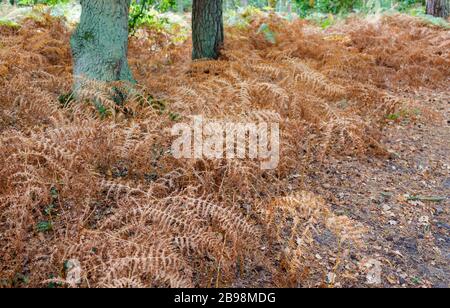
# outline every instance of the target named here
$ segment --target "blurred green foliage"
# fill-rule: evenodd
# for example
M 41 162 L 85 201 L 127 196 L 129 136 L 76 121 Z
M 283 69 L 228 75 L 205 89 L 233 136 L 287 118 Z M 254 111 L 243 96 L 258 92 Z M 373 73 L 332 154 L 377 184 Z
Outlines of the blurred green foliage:
M 15 2 L 19 5 L 35 5 L 39 4 L 52 5 L 63 4 L 68 3 L 71 1 L 69 0 L 20 0 Z M 9 1 L 12 2 L 14 1 Z
M 289 14 L 294 13 L 301 17 L 316 20 L 325 28 L 332 23 L 329 16 L 331 14 L 344 16 L 351 13 L 358 13 L 367 14 L 392 10 L 404 12 L 414 15 L 424 15 L 425 19 L 425 0 L 223 0 L 227 19 L 234 23 L 236 22 L 236 17 L 244 11 L 252 10 L 275 11 L 279 13 Z M 175 12 L 180 13 L 188 12 L 191 8 L 193 0 L 131 0 L 130 23 L 130 28 L 133 30 L 141 26 L 162 27 L 168 23 L 159 13 Z M 24 6 L 41 4 L 54 6 L 61 4 L 66 4 L 76 0 L 8 0 L 12 3 Z M 431 23 L 442 23 L 442 21 L 430 19 Z
M 289 10 L 304 16 L 312 12 L 330 13 L 335 14 L 353 11 L 363 11 L 376 8 L 383 9 L 395 8 L 401 11 L 408 10 L 415 6 L 425 6 L 425 0 L 224 0 L 224 6 L 226 10 L 232 10 L 241 8 L 244 6 L 250 6 L 262 9 L 272 9 L 278 11 L 287 11 Z M 160 12 L 175 11 L 181 12 L 189 10 L 192 4 L 192 0 L 132 0 L 132 7 L 135 12 L 141 7 L 144 6 L 148 9 L 152 8 Z M 19 5 L 34 5 L 39 4 L 54 5 L 67 3 L 74 0 L 8 0 L 12 3 L 16 3 Z

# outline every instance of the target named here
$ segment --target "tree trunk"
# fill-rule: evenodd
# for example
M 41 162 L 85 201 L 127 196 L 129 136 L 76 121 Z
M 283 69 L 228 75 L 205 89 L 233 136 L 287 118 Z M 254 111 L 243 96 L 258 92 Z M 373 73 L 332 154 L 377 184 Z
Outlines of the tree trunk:
M 128 46 L 128 18 L 129 14 L 130 0 L 81 0 L 82 12 L 79 25 L 74 32 L 71 38 L 71 43 L 74 66 L 73 70 L 75 79 L 74 89 L 75 93 L 81 88 L 84 79 L 108 82 L 115 81 L 127 81 L 133 83 L 135 82 L 130 71 L 127 58 Z
M 222 9 L 223 1 L 221 0 L 193 0 L 192 17 L 192 29 L 193 51 L 193 59 L 217 59 L 220 54 L 220 50 L 223 44 L 224 40 L 223 13 L 223 7 Z
M 448 18 L 449 16 L 449 8 L 450 10 L 449 0 L 427 0 L 426 2 L 426 6 L 427 14 L 432 15 L 436 17 Z

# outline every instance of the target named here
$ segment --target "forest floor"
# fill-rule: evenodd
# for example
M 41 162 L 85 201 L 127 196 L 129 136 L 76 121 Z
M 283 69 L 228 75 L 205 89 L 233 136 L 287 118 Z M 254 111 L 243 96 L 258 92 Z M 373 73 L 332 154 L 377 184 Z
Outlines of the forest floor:
M 140 30 L 130 40 L 129 62 L 142 92 L 119 105 L 111 99 L 110 87 L 93 82 L 81 94 L 81 102 L 71 101 L 72 65 L 69 42 L 70 31 L 65 21 L 43 14 L 12 24 L 0 24 L 0 188 L 0 287 L 150 287 L 157 286 L 220 287 L 449 287 L 450 281 L 450 30 L 414 17 L 399 14 L 353 17 L 325 29 L 304 20 L 287 21 L 275 15 L 258 13 L 242 17 L 243 24 L 227 27 L 225 48 L 219 61 L 190 61 L 191 43 L 180 38 L 180 34 L 151 29 Z M 172 126 L 195 115 L 218 120 L 278 122 L 281 128 L 280 163 L 276 170 L 260 170 L 258 160 L 175 159 L 170 153 Z M 69 280 L 72 259 L 80 263 L 83 279 L 75 283 Z
M 369 227 L 368 235 L 366 240 L 369 246 L 368 255 L 381 264 L 380 278 L 384 287 L 402 286 L 415 287 L 419 286 L 448 288 L 450 284 L 450 202 L 450 92 L 436 93 L 424 92 L 413 94 L 422 104 L 436 113 L 439 117 L 432 121 L 393 123 L 385 130 L 383 141 L 394 154 L 388 159 L 371 158 L 360 160 L 351 158 L 336 160 L 326 168 L 317 168 L 318 172 L 308 177 L 307 185 L 321 195 L 326 196 L 335 211 L 342 212 Z M 367 275 L 354 284 L 360 287 L 367 285 Z
M 368 248 L 364 253 L 366 257 L 362 259 L 352 255 L 345 267 L 350 270 L 346 276 L 346 284 L 332 282 L 335 276 L 318 278 L 310 287 L 323 287 L 327 285 L 338 287 L 355 287 L 362 288 L 370 286 L 390 288 L 395 287 L 448 288 L 450 284 L 450 122 L 450 92 L 424 92 L 410 94 L 420 101 L 423 107 L 435 114 L 432 121 L 402 121 L 392 122 L 384 131 L 383 141 L 390 149 L 392 156 L 386 159 L 372 158 L 359 159 L 350 157 L 337 159 L 324 166 L 320 164 L 311 166 L 315 171 L 301 177 L 301 181 L 292 180 L 292 189 L 306 189 L 323 196 L 332 207 L 334 212 L 350 217 L 368 228 L 364 238 Z M 332 273 L 337 253 L 327 261 L 318 253 L 315 261 Z M 315 239 L 332 250 L 336 246 L 335 237 L 326 234 Z M 270 287 L 273 281 L 270 274 L 262 272 L 255 285 Z M 250 282 L 244 279 L 235 286 L 253 285 L 256 281 Z

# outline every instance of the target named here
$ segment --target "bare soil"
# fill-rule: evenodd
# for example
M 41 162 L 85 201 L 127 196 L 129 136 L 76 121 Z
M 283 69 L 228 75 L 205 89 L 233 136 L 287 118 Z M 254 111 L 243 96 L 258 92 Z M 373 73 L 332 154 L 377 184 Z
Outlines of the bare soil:
M 384 142 L 394 154 L 389 159 L 375 158 L 335 160 L 326 166 L 317 167 L 318 172 L 309 175 L 307 180 L 311 190 L 318 189 L 317 193 L 325 196 L 332 205 L 335 212 L 340 212 L 369 227 L 366 239 L 368 249 L 365 253 L 382 264 L 381 283 L 377 286 L 392 287 L 433 287 L 446 288 L 450 286 L 450 213 L 449 208 L 450 186 L 450 93 L 428 93 L 417 97 L 423 106 L 438 113 L 441 117 L 433 121 L 413 121 L 405 120 L 400 123 L 394 123 L 385 131 Z M 354 277 L 354 286 L 367 286 L 367 276 L 362 271 Z M 356 267 L 363 262 L 356 255 L 353 259 Z M 323 183 L 317 189 L 317 182 Z

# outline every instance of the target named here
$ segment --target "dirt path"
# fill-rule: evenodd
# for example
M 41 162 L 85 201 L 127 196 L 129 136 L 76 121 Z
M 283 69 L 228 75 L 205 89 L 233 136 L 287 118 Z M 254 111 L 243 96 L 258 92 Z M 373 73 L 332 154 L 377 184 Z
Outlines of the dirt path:
M 420 120 L 416 123 L 406 122 L 390 126 L 385 133 L 384 143 L 396 154 L 390 159 L 369 158 L 364 161 L 352 159 L 334 161 L 322 173 L 311 176 L 308 181 L 312 188 L 317 185 L 318 175 L 323 186 L 316 192 L 327 197 L 335 212 L 345 214 L 366 225 L 369 229 L 366 242 L 367 246 L 366 256 L 381 264 L 381 282 L 374 285 L 389 287 L 397 286 L 436 287 L 450 287 L 450 213 L 449 208 L 450 184 L 450 93 L 441 93 L 428 96 L 428 101 L 422 101 L 427 107 L 431 106 L 443 117 L 435 121 Z M 358 275 L 353 286 L 367 286 L 367 275 Z M 435 200 L 412 200 L 413 196 L 430 197 L 441 197 Z M 355 264 L 362 262 L 355 256 Z

